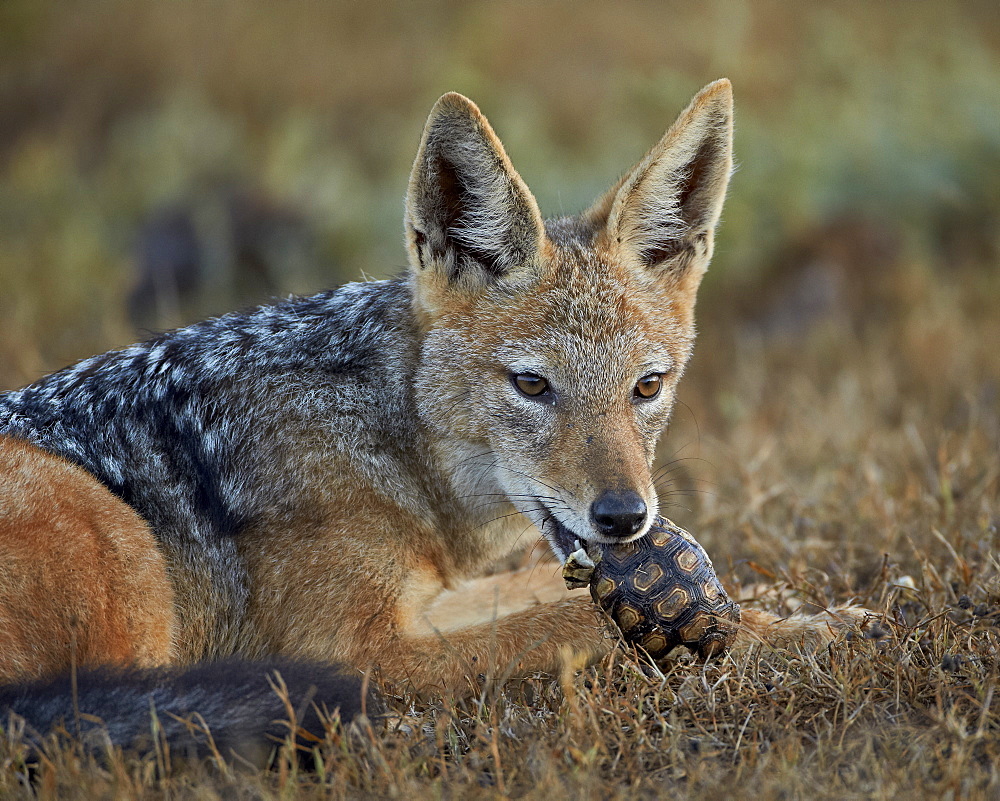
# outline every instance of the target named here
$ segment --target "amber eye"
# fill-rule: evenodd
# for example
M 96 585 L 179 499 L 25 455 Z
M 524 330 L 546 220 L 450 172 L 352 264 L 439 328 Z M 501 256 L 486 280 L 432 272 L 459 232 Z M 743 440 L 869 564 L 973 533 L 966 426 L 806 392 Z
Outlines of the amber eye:
M 511 379 L 513 384 L 520 393 L 528 397 L 539 398 L 547 395 L 549 391 L 549 386 L 547 380 L 537 375 L 529 373 L 522 373 L 520 374 L 512 374 Z
M 654 373 L 641 378 L 636 385 L 634 392 L 634 397 L 645 400 L 649 400 L 655 397 L 659 393 L 662 383 L 662 377 L 659 373 Z

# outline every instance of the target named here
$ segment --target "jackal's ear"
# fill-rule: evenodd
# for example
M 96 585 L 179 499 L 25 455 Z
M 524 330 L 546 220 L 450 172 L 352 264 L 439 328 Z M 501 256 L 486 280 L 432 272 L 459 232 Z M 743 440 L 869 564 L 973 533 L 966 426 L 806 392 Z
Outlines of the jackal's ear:
M 609 239 L 627 256 L 643 265 L 674 275 L 685 273 L 697 280 L 707 267 L 711 255 L 714 230 L 719 219 L 732 167 L 732 93 L 730 81 L 723 79 L 710 84 L 700 92 L 665 135 L 619 183 L 597 201 L 584 216 L 596 230 L 604 229 Z
M 445 94 L 431 110 L 410 178 L 405 211 L 405 234 L 412 268 L 418 273 L 442 274 L 452 283 L 456 282 L 470 288 L 478 288 L 534 267 L 545 229 L 535 200 L 510 162 L 496 134 L 477 107 L 461 94 Z

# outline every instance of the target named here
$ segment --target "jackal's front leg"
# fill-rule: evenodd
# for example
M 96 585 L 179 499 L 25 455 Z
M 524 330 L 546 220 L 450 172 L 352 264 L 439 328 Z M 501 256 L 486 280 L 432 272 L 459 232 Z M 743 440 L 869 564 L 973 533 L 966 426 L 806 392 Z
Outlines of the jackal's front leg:
M 733 649 L 738 652 L 756 645 L 785 649 L 796 648 L 808 651 L 816 651 L 834 639 L 839 631 L 863 625 L 877 615 L 861 606 L 849 605 L 836 607 L 819 613 L 807 615 L 799 614 L 783 617 L 765 611 L 743 608 L 741 615 L 741 623 Z
M 378 655 L 378 664 L 386 678 L 406 681 L 418 689 L 458 691 L 468 688 L 470 679 L 480 675 L 502 678 L 540 672 L 557 672 L 564 660 L 572 657 L 577 664 L 594 662 L 606 653 L 612 644 L 587 591 L 568 592 L 560 579 L 548 576 L 544 567 L 476 579 L 457 590 L 444 592 L 406 630 Z
M 607 653 L 615 644 L 587 590 L 567 590 L 564 570 L 549 565 L 487 577 L 468 582 L 461 589 L 443 592 L 401 633 L 380 650 L 375 659 L 387 679 L 409 683 L 418 690 L 467 691 L 470 680 L 482 675 L 501 679 L 536 672 L 556 672 L 570 656 L 576 665 L 595 662 Z M 816 651 L 831 641 L 839 630 L 862 624 L 872 614 L 859 606 L 843 606 L 816 614 L 781 617 L 764 611 L 745 608 L 733 652 L 738 653 L 756 645 L 771 648 Z

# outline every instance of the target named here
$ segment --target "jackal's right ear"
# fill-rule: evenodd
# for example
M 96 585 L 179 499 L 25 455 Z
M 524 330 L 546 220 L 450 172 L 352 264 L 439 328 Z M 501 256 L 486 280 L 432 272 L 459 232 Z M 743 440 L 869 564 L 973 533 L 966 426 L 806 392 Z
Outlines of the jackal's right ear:
M 412 268 L 419 275 L 431 273 L 473 290 L 532 269 L 537 260 L 544 230 L 537 204 L 511 163 L 488 121 L 471 101 L 459 94 L 449 93 L 440 98 L 429 115 L 410 178 L 405 211 L 405 235 Z
M 584 215 L 593 230 L 603 230 L 608 238 L 627 258 L 653 270 L 658 275 L 684 280 L 695 289 L 711 257 L 714 230 L 719 219 L 732 167 L 732 90 L 729 80 L 721 79 L 705 87 L 648 154 Z

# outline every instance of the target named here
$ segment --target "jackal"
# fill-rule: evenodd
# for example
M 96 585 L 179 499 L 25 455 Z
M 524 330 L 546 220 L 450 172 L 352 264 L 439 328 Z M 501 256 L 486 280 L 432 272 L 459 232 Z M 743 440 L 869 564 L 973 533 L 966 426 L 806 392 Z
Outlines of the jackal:
M 460 94 L 445 94 L 430 112 L 409 182 L 404 224 L 410 269 L 397 279 L 360 283 L 202 322 L 84 361 L 0 397 L 0 637 L 0 676 L 13 681 L 79 664 L 182 665 L 201 660 L 280 657 L 380 667 L 383 677 L 423 689 L 462 690 L 469 675 L 554 669 L 567 650 L 594 660 L 611 647 L 587 593 L 566 591 L 556 569 L 481 575 L 522 543 L 533 525 L 561 561 L 581 543 L 627 541 L 644 536 L 658 509 L 651 464 L 695 339 L 694 297 L 709 260 L 732 165 L 732 96 L 728 80 L 707 86 L 645 157 L 581 215 L 545 220 L 480 109 Z M 828 637 L 838 617 L 779 619 L 746 609 L 740 641 Z

